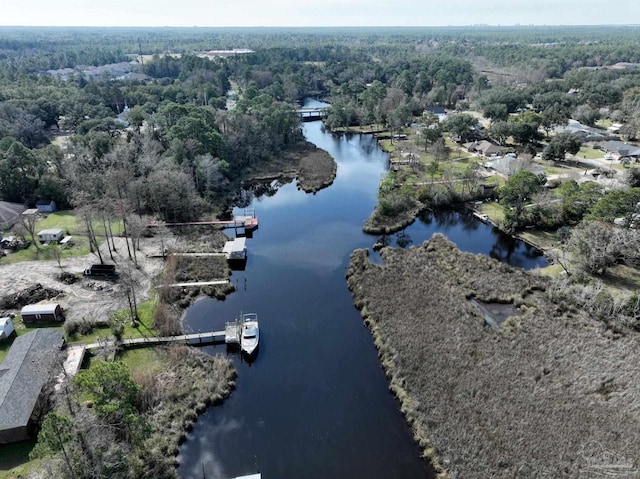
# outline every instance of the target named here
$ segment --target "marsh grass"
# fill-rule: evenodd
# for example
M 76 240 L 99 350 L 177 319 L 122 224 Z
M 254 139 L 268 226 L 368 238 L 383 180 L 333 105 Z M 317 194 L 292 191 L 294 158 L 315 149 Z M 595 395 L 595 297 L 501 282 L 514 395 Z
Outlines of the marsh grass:
M 635 463 L 640 459 L 640 437 L 637 433 L 640 415 L 635 399 L 640 395 L 640 338 L 631 329 L 612 329 L 571 302 L 569 297 L 552 293 L 557 284 L 482 256 L 460 252 L 440 234 L 425 244 L 405 250 L 383 248 L 383 266 L 371 264 L 364 249 L 353 253 L 347 277 L 355 301 L 371 331 L 392 388 L 425 456 L 430 458 L 441 476 L 482 478 L 543 477 L 580 477 L 588 459 L 579 453 L 591 440 Z M 499 331 L 485 326 L 482 314 L 466 300 L 471 297 L 484 302 L 512 303 L 521 313 L 508 319 Z M 601 384 L 607 384 L 605 395 Z
M 176 459 L 179 451 L 179 446 L 199 415 L 212 405 L 218 404 L 231 393 L 234 386 L 235 371 L 228 359 L 218 356 L 211 356 L 195 348 L 183 345 L 175 345 L 170 347 L 156 348 L 154 362 L 156 369 L 151 371 L 135 366 L 137 352 L 126 360 L 135 364 L 131 376 L 143 387 L 144 400 L 150 413 L 148 419 L 153 432 L 146 441 L 137 458 L 146 470 L 169 470 L 177 465 Z M 143 358 L 145 362 L 149 359 L 147 352 Z

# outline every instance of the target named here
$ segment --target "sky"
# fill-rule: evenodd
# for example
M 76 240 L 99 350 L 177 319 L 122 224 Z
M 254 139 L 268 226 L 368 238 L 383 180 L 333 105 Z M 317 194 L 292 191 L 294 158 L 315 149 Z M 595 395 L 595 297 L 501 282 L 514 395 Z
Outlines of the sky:
M 29 26 L 221 26 L 437 26 L 487 24 L 492 25 L 575 25 L 640 24 L 640 0 L 384 0 L 107 0 L 0 0 L 0 25 Z

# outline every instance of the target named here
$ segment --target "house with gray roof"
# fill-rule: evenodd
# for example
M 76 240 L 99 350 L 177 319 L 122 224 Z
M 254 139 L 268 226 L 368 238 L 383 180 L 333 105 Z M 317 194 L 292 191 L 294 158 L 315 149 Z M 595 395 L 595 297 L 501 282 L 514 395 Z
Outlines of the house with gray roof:
M 633 145 L 628 144 L 620 141 L 608 141 L 602 144 L 601 149 L 605 152 L 608 157 L 618 160 L 626 157 L 631 158 L 638 159 L 640 156 L 640 147 Z
M 25 440 L 33 436 L 34 432 L 34 414 L 38 411 L 43 399 L 43 388 L 51 379 L 55 377 L 61 367 L 56 359 L 57 354 L 64 345 L 63 333 L 59 330 L 51 329 L 39 329 L 17 337 L 11 347 L 8 354 L 0 366 L 0 444 Z
M 486 157 L 493 157 L 504 154 L 510 150 L 509 148 L 500 146 L 492 143 L 486 140 L 480 140 L 482 141 L 477 141 L 466 143 L 463 145 L 469 152 L 474 153 L 478 153 Z
M 565 133 L 570 133 L 575 135 L 584 141 L 599 141 L 603 140 L 608 136 L 608 132 L 606 131 L 584 125 L 575 120 L 569 120 L 567 125 L 556 127 L 554 130 L 556 134 Z
M 28 208 L 23 204 L 0 201 L 0 230 L 7 230 L 11 228 L 18 220 L 20 215 Z

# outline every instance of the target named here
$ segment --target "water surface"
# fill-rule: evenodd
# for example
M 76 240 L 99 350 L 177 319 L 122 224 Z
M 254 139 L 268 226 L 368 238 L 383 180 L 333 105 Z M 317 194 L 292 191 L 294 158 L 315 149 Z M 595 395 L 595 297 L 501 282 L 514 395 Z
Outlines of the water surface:
M 189 308 L 184 322 L 192 332 L 218 329 L 241 312 L 258 312 L 262 338 L 256 359 L 249 363 L 232 354 L 238 373 L 235 390 L 225 402 L 201 416 L 181 448 L 179 473 L 184 479 L 228 478 L 261 470 L 264 479 L 335 478 L 434 478 L 429 465 L 423 460 L 382 371 L 372 339 L 352 301 L 344 278 L 350 255 L 355 248 L 370 248 L 380 238 L 363 234 L 360 228 L 375 206 L 378 185 L 386 170 L 388 159 L 370 135 L 334 136 L 324 131 L 321 122 L 304 123 L 305 137 L 331 154 L 339 165 L 334 185 L 313 195 L 305 194 L 292 183 L 280 186 L 274 195 L 252 199 L 261 226 L 247 242 L 248 259 L 245 271 L 232 274 L 238 290 L 223 301 L 204 299 Z M 438 230 L 457 243 L 461 249 L 490 255 L 528 269 L 545 263 L 535 251 L 461 212 L 425 216 L 401 233 L 386 239 L 392 244 L 419 244 Z M 212 353 L 225 353 L 224 345 L 205 348 Z

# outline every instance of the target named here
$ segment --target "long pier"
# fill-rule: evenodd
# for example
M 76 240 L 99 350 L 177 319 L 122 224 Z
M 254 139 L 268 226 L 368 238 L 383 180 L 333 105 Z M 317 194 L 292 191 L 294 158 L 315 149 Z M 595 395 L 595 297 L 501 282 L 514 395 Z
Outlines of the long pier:
M 229 338 L 227 329 L 222 331 L 214 331 L 172 336 L 153 337 L 146 337 L 126 339 L 117 341 L 113 340 L 102 342 L 87 344 L 85 349 L 90 351 L 101 348 L 106 345 L 110 346 L 131 347 L 139 346 L 156 345 L 172 343 L 185 343 L 191 345 L 200 345 L 222 343 L 232 344 L 236 342 L 227 342 L 228 336 Z
M 214 225 L 226 228 L 243 228 L 247 231 L 251 231 L 258 228 L 258 219 L 253 209 L 246 209 L 244 215 L 236 215 L 230 220 L 201 221 L 191 222 L 176 222 L 172 223 L 158 222 L 156 221 L 147 223 L 147 227 L 155 227 L 164 226 L 168 227 L 187 226 Z
M 106 347 L 140 347 L 149 346 L 179 342 L 194 346 L 226 343 L 231 345 L 240 344 L 242 324 L 238 321 L 227 322 L 223 331 L 213 331 L 171 336 L 133 338 L 121 340 L 110 339 L 89 344 L 70 344 L 67 348 L 67 357 L 64 363 L 64 370 L 59 379 L 60 383 L 64 375 L 75 376 L 81 368 L 86 352 Z

